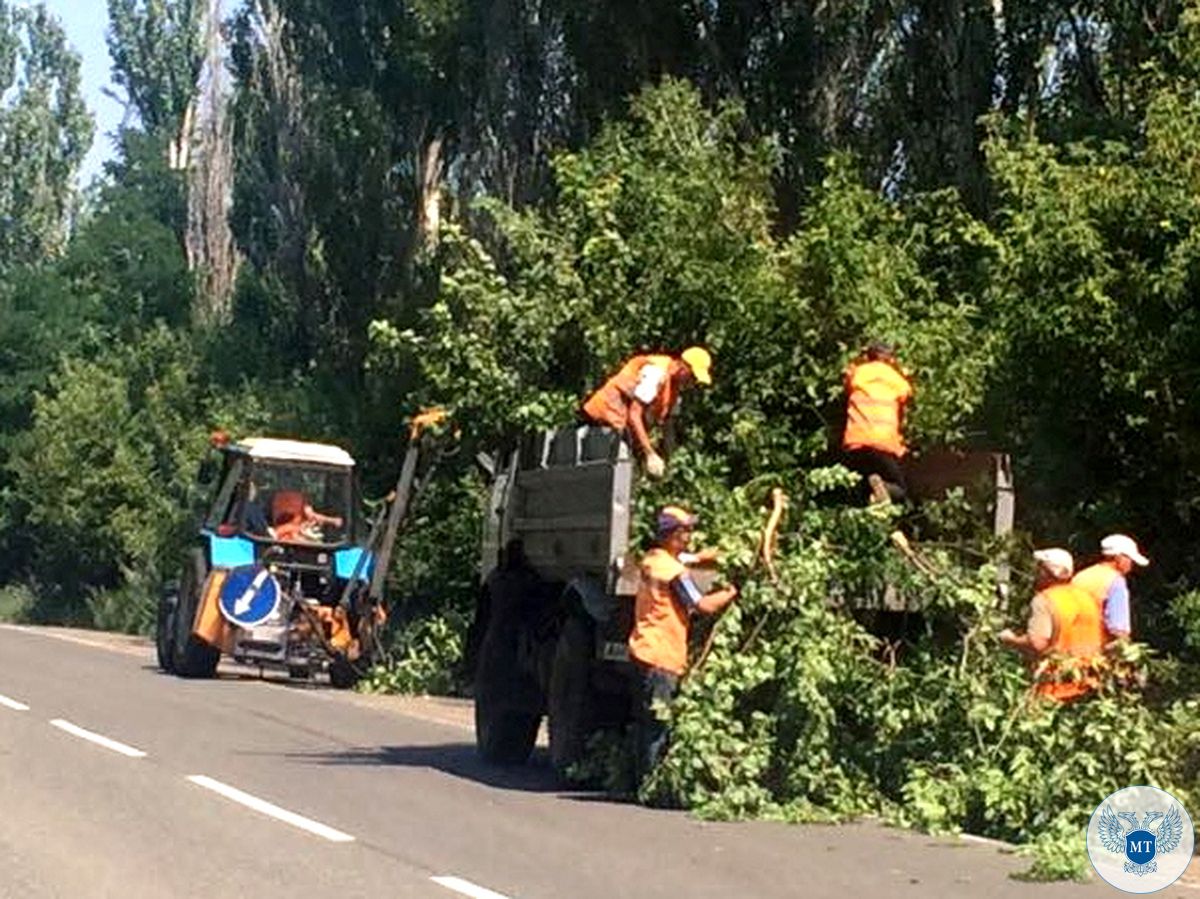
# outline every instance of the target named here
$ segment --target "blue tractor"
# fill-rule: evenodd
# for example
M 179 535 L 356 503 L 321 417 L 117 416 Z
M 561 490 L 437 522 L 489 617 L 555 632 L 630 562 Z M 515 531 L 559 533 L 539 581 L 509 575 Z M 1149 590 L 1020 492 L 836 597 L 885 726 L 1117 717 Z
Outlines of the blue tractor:
M 157 614 L 156 644 L 159 667 L 188 679 L 213 677 L 223 654 L 240 663 L 283 670 L 296 679 L 326 671 L 334 687 L 350 687 L 381 655 L 380 633 L 385 622 L 384 583 L 391 552 L 416 479 L 422 429 L 441 418 L 437 413 L 415 418 L 399 483 L 370 521 L 363 515 L 355 461 L 344 449 L 330 445 L 272 438 L 213 441 L 221 456 L 220 473 L 199 529 L 198 541 L 186 554 L 179 580 L 164 591 Z

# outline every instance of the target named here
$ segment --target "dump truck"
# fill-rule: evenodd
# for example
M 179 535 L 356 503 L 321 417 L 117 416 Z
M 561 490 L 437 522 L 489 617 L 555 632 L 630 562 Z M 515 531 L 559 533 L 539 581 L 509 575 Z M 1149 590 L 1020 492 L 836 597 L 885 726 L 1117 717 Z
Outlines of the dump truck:
M 157 662 L 163 671 L 189 678 L 213 677 L 222 654 L 241 664 L 286 671 L 292 678 L 305 679 L 324 671 L 335 688 L 351 687 L 380 655 L 379 633 L 386 620 L 384 585 L 393 545 L 413 491 L 420 457 L 422 429 L 441 418 L 438 412 L 415 417 L 398 485 L 369 521 L 364 514 L 355 460 L 342 447 L 266 436 L 230 442 L 223 434 L 214 435 L 214 448 L 220 455 L 220 472 L 193 546 L 187 551 L 178 581 L 167 584 L 158 607 L 156 635 Z
M 506 457 L 485 459 L 491 482 L 483 530 L 479 590 L 469 648 L 474 670 L 476 748 L 485 760 L 500 763 L 524 763 L 532 752 L 543 716 L 547 718 L 551 764 L 562 774 L 582 758 L 590 736 L 601 728 L 622 727 L 632 720 L 631 667 L 627 647 L 638 583 L 637 548 L 630 545 L 631 519 L 637 480 L 633 455 L 621 435 L 607 428 L 582 426 L 526 435 Z M 1007 455 L 946 452 L 929 453 L 908 471 L 914 495 L 932 498 L 957 485 L 974 484 L 994 495 L 994 530 L 1001 535 L 1011 530 L 1013 517 L 1012 477 Z

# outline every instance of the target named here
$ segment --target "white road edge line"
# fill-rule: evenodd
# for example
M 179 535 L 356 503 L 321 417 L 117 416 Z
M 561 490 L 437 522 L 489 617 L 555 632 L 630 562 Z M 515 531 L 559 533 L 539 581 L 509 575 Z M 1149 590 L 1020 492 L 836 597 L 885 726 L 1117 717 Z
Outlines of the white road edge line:
M 6 696 L 0 694 L 0 705 L 15 711 L 27 711 L 31 708 L 23 703 Z
M 144 751 L 85 729 L 63 719 L 53 719 L 49 723 L 53 726 L 65 732 L 131 758 L 142 758 L 148 755 Z
M 346 843 L 354 841 L 356 837 L 282 808 L 271 803 L 204 775 L 192 775 L 185 778 L 190 782 L 214 792 L 253 810 L 314 834 L 332 842 Z
M 504 895 L 457 877 L 453 876 L 434 876 L 429 879 L 441 886 L 464 895 L 478 899 L 509 899 Z
M 1001 850 L 1010 850 L 1015 848 L 1012 844 L 996 839 L 968 833 L 960 833 L 959 838 L 963 841 L 975 843 L 994 847 Z

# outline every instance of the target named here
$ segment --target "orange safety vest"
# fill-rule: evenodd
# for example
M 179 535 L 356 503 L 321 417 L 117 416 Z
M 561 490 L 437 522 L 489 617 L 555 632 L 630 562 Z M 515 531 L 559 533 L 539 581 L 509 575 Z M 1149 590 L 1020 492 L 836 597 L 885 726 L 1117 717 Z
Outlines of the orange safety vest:
M 1039 695 L 1059 701 L 1070 701 L 1091 692 L 1100 684 L 1097 673 L 1103 645 L 1103 623 L 1098 605 L 1086 591 L 1072 584 L 1064 583 L 1050 586 L 1040 593 L 1050 602 L 1053 619 L 1053 633 L 1047 655 L 1035 667 L 1035 690 Z
M 669 371 L 674 358 L 667 355 L 637 355 L 628 360 L 616 374 L 610 378 L 584 402 L 582 409 L 588 418 L 598 424 L 606 425 L 617 430 L 623 430 L 627 427 L 629 410 L 641 371 L 647 365 L 653 365 L 663 368 L 666 374 L 654 401 L 649 407 L 652 417 L 661 425 L 671 413 L 675 398 L 675 387 Z
M 655 547 L 643 557 L 640 568 L 640 585 L 636 596 L 634 625 L 628 643 L 631 656 L 645 665 L 665 670 L 676 675 L 683 675 L 687 666 L 688 634 L 689 625 L 687 612 L 676 599 L 671 588 L 671 582 L 687 571 L 686 566 L 664 549 Z
M 851 365 L 846 374 L 846 390 L 848 395 L 847 418 L 843 441 L 843 449 L 873 448 L 901 458 L 907 451 L 900 430 L 901 409 L 913 394 L 912 386 L 905 376 L 892 365 L 878 360 Z

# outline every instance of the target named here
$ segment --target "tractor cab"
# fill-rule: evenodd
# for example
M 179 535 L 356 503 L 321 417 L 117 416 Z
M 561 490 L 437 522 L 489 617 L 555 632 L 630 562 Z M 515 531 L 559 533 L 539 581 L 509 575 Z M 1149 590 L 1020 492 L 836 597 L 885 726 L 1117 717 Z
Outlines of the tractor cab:
M 354 460 L 346 451 L 334 446 L 258 437 L 223 447 L 224 465 L 204 523 L 204 530 L 217 538 L 238 538 L 258 543 L 293 543 L 333 548 L 351 543 L 360 536 L 356 512 L 357 483 Z

